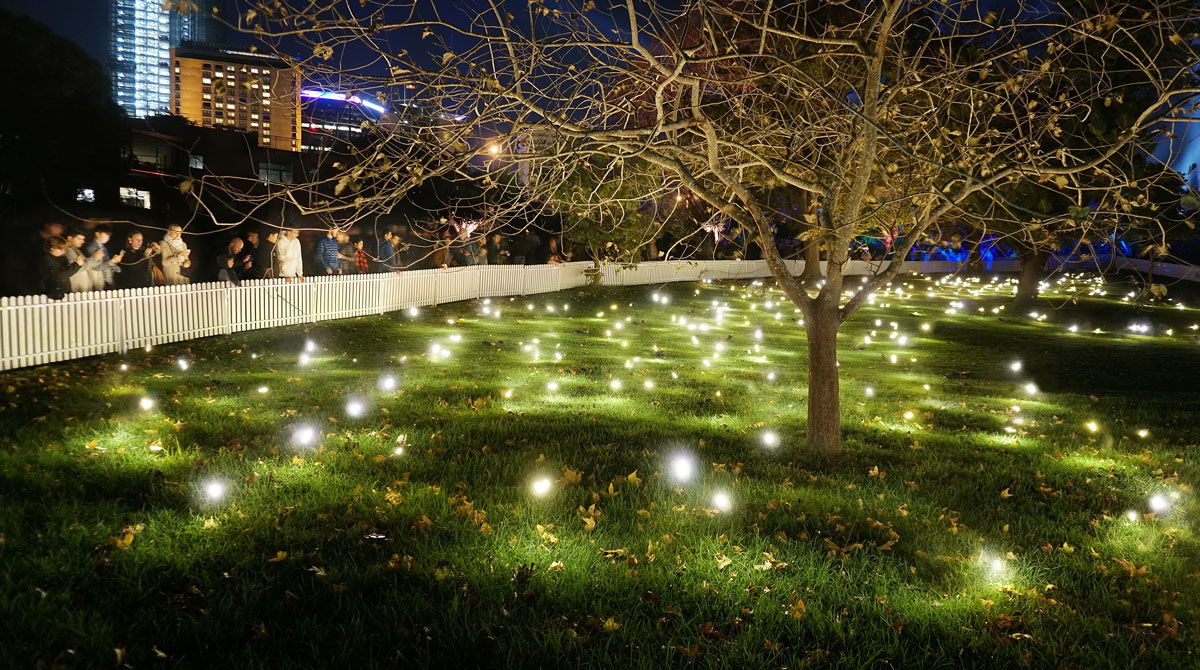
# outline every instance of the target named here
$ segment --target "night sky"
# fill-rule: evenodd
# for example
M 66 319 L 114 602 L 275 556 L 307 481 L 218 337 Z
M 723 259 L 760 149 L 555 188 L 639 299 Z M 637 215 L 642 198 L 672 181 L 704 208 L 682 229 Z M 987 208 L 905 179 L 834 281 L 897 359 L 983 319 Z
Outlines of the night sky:
M 47 25 L 58 34 L 73 41 L 83 48 L 92 58 L 103 65 L 107 64 L 108 10 L 108 2 L 104 0 L 0 0 L 0 8 L 16 13 L 29 16 Z

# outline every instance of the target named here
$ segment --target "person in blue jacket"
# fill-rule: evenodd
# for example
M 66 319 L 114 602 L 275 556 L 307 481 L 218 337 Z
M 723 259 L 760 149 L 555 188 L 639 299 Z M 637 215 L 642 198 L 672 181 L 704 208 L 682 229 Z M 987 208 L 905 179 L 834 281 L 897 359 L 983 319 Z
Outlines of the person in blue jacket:
M 315 255 L 318 266 L 323 270 L 325 274 L 342 274 L 341 262 L 338 255 L 338 244 L 336 236 L 339 229 L 332 227 L 327 231 L 327 235 L 319 240 L 316 246 Z
M 385 230 L 382 237 L 379 242 L 378 247 L 377 271 L 384 272 L 394 271 L 398 269 L 395 262 L 395 249 L 393 243 L 393 233 L 389 230 Z

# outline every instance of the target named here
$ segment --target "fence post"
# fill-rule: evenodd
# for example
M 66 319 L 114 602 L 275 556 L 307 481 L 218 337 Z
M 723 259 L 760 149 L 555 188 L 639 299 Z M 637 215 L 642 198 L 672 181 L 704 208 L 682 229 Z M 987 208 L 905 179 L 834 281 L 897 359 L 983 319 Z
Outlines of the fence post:
M 317 323 L 317 290 L 316 286 L 317 278 L 313 277 L 309 284 L 309 304 L 308 308 L 309 314 L 309 323 Z
M 223 333 L 227 335 L 232 333 L 232 303 L 231 294 L 233 288 L 228 286 L 224 288 L 222 295 L 222 315 L 221 320 Z
M 116 297 L 116 304 L 117 332 L 120 347 L 120 352 L 122 355 L 126 354 L 128 349 L 127 344 L 124 313 L 124 297 Z

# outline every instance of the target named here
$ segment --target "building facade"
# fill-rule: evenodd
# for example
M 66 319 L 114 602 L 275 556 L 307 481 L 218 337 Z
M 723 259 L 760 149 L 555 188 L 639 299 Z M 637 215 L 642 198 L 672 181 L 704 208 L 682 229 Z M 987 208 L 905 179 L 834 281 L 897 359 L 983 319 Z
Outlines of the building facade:
M 300 148 L 305 151 L 342 151 L 354 146 L 362 138 L 372 135 L 375 126 L 386 111 L 385 107 L 370 99 L 338 92 L 304 88 L 301 92 L 302 143 Z
M 198 0 L 188 13 L 163 8 L 162 0 L 110 0 L 110 67 L 116 100 L 131 117 L 137 118 L 170 113 L 170 98 L 172 87 L 170 48 L 189 40 L 223 43 L 227 33 L 216 12 L 226 4 L 223 0 Z
M 185 43 L 171 49 L 170 57 L 172 82 L 169 101 L 170 112 L 203 127 L 224 127 L 257 134 L 259 146 L 292 151 L 300 150 L 300 81 L 295 70 L 284 60 L 232 49 Z

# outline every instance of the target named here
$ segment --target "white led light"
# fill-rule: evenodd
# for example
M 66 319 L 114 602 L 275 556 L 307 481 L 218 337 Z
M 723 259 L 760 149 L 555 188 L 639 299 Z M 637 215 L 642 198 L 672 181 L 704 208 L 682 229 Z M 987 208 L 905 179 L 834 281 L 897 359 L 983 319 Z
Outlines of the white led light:
M 723 492 L 719 492 L 713 495 L 712 501 L 713 507 L 722 512 L 729 512 L 732 508 L 732 502 L 729 495 Z
M 216 501 L 221 499 L 226 494 L 226 485 L 220 481 L 215 480 L 207 482 L 204 486 L 204 492 L 206 497 L 211 501 Z
M 547 478 L 543 477 L 535 480 L 531 485 L 531 490 L 534 495 L 538 497 L 543 497 L 548 494 L 551 488 L 551 481 Z
M 257 390 L 258 394 L 263 394 L 267 393 L 269 389 L 268 388 L 267 386 L 259 386 Z
M 189 364 L 187 360 L 183 359 L 178 359 L 177 364 L 180 369 L 184 371 L 188 370 Z
M 1155 494 L 1149 498 L 1148 503 L 1149 508 L 1156 514 L 1161 514 L 1169 510 L 1171 505 L 1169 499 L 1165 496 L 1161 494 Z
M 361 417 L 366 411 L 366 405 L 362 400 L 356 399 L 351 399 L 346 404 L 345 410 L 347 415 L 353 418 Z
M 557 382 L 549 382 L 546 387 L 550 392 L 556 391 L 560 388 Z
M 389 375 L 381 378 L 378 383 L 378 388 L 383 391 L 390 391 L 395 390 L 397 383 L 395 377 Z
M 148 397 L 142 397 L 140 400 L 140 406 L 142 410 L 147 411 L 154 407 L 154 400 Z
M 689 454 L 679 454 L 672 457 L 669 466 L 671 477 L 678 483 L 685 483 L 691 480 L 696 471 L 696 466 L 694 458 Z
M 313 443 L 317 436 L 316 430 L 310 426 L 300 426 L 292 433 L 292 440 L 295 445 L 300 446 L 307 446 Z
M 772 448 L 779 446 L 781 441 L 779 435 L 772 431 L 765 431 L 761 437 L 762 443 L 766 446 Z

